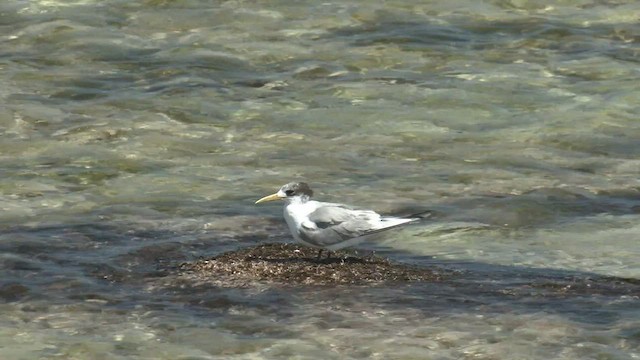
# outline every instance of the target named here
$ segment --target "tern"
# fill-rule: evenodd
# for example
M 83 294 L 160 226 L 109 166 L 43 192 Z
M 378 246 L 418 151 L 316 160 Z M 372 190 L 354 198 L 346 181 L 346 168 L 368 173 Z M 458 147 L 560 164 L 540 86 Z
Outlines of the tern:
M 355 245 L 378 233 L 420 220 L 422 217 L 401 217 L 383 216 L 372 210 L 359 210 L 343 204 L 322 202 L 311 200 L 313 192 L 307 183 L 301 182 L 292 182 L 282 186 L 275 194 L 269 195 L 257 200 L 255 204 L 278 200 L 284 200 L 284 218 L 295 240 L 305 245 L 319 249 L 318 256 L 319 260 L 323 250 L 327 250 L 329 254 L 333 251 Z

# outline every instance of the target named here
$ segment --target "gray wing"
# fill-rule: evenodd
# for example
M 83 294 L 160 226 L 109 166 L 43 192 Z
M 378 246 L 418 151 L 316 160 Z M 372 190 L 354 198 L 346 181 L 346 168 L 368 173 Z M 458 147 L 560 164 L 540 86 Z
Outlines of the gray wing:
M 378 214 L 373 211 L 361 210 L 355 210 L 342 205 L 335 204 L 337 205 L 330 204 L 330 205 L 323 206 L 317 209 L 309 215 L 309 220 L 316 224 L 317 227 L 324 229 L 340 224 L 351 222 L 365 221 L 366 222 L 381 218 Z
M 316 246 L 340 248 L 339 246 L 331 246 L 338 244 L 379 231 L 380 215 L 373 211 L 367 210 L 356 210 L 337 204 L 327 204 L 313 211 L 309 216 L 309 221 L 302 224 L 299 234 L 302 240 Z

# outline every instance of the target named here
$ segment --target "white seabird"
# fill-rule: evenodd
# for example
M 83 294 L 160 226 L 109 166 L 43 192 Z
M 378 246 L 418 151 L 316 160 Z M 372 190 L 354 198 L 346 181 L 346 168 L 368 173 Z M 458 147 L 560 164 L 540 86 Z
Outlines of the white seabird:
M 371 210 L 363 210 L 355 209 L 344 204 L 320 202 L 311 199 L 313 192 L 306 182 L 291 182 L 281 187 L 277 193 L 266 196 L 256 201 L 256 204 L 277 200 L 285 200 L 284 217 L 295 240 L 305 245 L 319 249 L 318 259 L 323 250 L 332 251 L 355 245 L 378 233 L 403 225 L 420 220 L 420 217 L 401 217 L 383 216 Z

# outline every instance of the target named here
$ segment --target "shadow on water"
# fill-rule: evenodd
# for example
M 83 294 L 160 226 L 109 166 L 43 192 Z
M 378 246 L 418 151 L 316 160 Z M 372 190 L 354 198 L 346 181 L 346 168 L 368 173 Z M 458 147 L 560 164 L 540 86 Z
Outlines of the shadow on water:
M 594 195 L 584 190 L 567 188 L 539 188 L 519 195 L 503 194 L 488 194 L 480 196 L 471 196 L 442 203 L 432 206 L 435 222 L 462 221 L 481 222 L 489 225 L 504 226 L 509 229 L 526 228 L 533 228 L 601 215 L 622 216 L 640 213 L 640 189 L 625 189 L 604 191 Z M 410 213 L 417 210 L 413 207 L 397 209 L 396 213 Z
M 383 16 L 357 27 L 352 26 L 338 29 L 324 37 L 328 39 L 340 38 L 356 46 L 367 46 L 379 44 L 397 44 L 407 50 L 426 51 L 432 54 L 439 51 L 449 51 L 453 49 L 464 49 L 483 50 L 501 48 L 503 56 L 495 61 L 504 62 L 511 62 L 508 52 L 511 48 L 515 57 L 518 49 L 550 49 L 573 57 L 590 56 L 593 52 L 602 53 L 601 44 L 595 43 L 592 39 L 606 37 L 618 42 L 619 47 L 607 49 L 605 54 L 619 60 L 637 62 L 637 57 L 624 45 L 626 36 L 630 35 L 632 26 L 625 24 L 592 24 L 588 27 L 564 22 L 560 19 L 533 16 L 525 19 L 519 18 L 512 21 L 500 21 L 479 19 L 471 20 L 466 17 L 450 19 L 448 23 L 410 20 L 402 20 L 392 17 L 387 18 Z
M 392 250 L 386 252 L 393 263 L 401 263 L 401 259 L 412 259 L 415 265 L 427 271 L 441 274 L 438 280 L 389 282 L 355 285 L 318 285 L 298 284 L 294 282 L 256 283 L 238 287 L 220 285 L 219 274 L 211 274 L 194 278 L 181 276 L 171 272 L 161 279 L 156 289 L 159 293 L 173 293 L 168 301 L 186 302 L 202 310 L 224 311 L 229 302 L 242 306 L 259 309 L 275 316 L 304 311 L 310 303 L 324 304 L 330 303 L 332 307 L 361 309 L 371 307 L 390 311 L 409 308 L 420 311 L 427 317 L 462 312 L 482 314 L 501 313 L 521 314 L 543 312 L 567 317 L 574 321 L 597 324 L 605 324 L 625 318 L 627 312 L 633 312 L 633 305 L 640 296 L 640 280 L 607 276 L 586 272 L 498 265 L 475 262 L 442 261 Z M 307 262 L 315 264 L 320 268 L 330 266 L 334 262 L 318 263 L 309 258 L 294 258 L 283 260 L 274 260 L 277 264 Z M 355 265 L 347 262 L 343 266 Z
M 239 234 L 234 236 L 215 230 L 180 233 L 165 230 L 137 229 L 135 224 L 111 224 L 103 222 L 99 225 L 92 223 L 8 228 L 2 232 L 0 242 L 2 281 L 0 285 L 0 301 L 25 303 L 44 300 L 51 303 L 72 303 L 99 299 L 107 308 L 128 309 L 139 307 L 154 309 L 178 309 L 182 312 L 208 317 L 223 317 L 233 308 L 251 309 L 265 316 L 283 318 L 308 311 L 310 305 L 357 310 L 369 307 L 390 311 L 412 309 L 428 317 L 458 313 L 485 314 L 522 314 L 542 312 L 566 317 L 574 321 L 597 324 L 611 323 L 637 313 L 636 306 L 640 293 L 640 280 L 605 276 L 587 272 L 499 265 L 470 261 L 450 261 L 421 256 L 388 248 L 376 248 L 394 263 L 406 263 L 443 274 L 437 281 L 386 282 L 356 285 L 321 285 L 274 282 L 258 282 L 239 287 L 227 286 L 216 281 L 217 273 L 194 279 L 179 272 L 179 264 L 215 256 L 224 252 L 246 248 L 267 242 L 290 242 L 283 224 L 278 225 L 277 236 L 268 238 L 263 235 Z M 534 201 L 546 209 L 560 204 L 566 217 L 605 213 L 616 215 L 634 213 L 636 197 L 595 196 L 573 198 L 574 202 L 555 193 L 537 192 L 512 201 Z M 282 265 L 313 260 L 311 256 L 300 258 L 294 254 L 290 257 L 272 260 Z M 275 225 L 265 221 L 259 234 L 269 233 Z M 488 204 L 509 203 L 506 198 L 486 199 Z M 454 205 L 460 210 L 475 206 L 461 201 Z M 330 260 L 313 265 L 319 267 L 340 265 Z M 342 266 L 352 266 L 359 262 L 345 261 Z M 428 221 L 443 221 L 445 216 Z

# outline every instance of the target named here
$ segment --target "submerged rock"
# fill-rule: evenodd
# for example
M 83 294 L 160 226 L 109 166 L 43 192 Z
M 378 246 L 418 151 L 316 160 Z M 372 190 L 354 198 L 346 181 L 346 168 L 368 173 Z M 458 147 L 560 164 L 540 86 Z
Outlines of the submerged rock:
M 317 249 L 291 244 L 277 244 L 264 244 L 225 253 L 214 257 L 181 264 L 177 269 L 185 276 L 194 277 L 201 281 L 206 279 L 223 286 L 239 286 L 259 282 L 278 283 L 294 285 L 364 284 L 375 283 L 429 281 L 440 281 L 446 273 L 442 269 L 426 268 L 390 262 L 388 259 L 373 255 L 361 257 L 355 256 L 351 253 L 343 251 L 332 252 L 328 259 L 325 252 L 321 259 L 317 259 Z
M 611 296 L 630 296 L 635 297 L 640 295 L 640 280 L 605 276 L 589 273 L 557 270 L 488 265 L 472 270 L 462 264 L 457 264 L 457 270 L 451 266 L 420 266 L 393 262 L 386 258 L 374 255 L 356 256 L 352 251 L 334 251 L 329 259 L 324 252 L 322 259 L 317 260 L 317 249 L 295 244 L 272 243 L 252 246 L 220 254 L 214 257 L 185 262 L 171 268 L 153 287 L 197 290 L 198 288 L 221 287 L 258 288 L 285 285 L 372 285 L 392 288 L 399 284 L 425 284 L 431 293 L 439 288 L 454 289 L 459 296 L 468 296 L 475 301 L 479 298 L 489 298 L 532 299 L 536 298 L 557 299 L 594 295 Z

